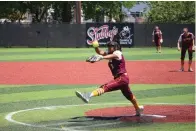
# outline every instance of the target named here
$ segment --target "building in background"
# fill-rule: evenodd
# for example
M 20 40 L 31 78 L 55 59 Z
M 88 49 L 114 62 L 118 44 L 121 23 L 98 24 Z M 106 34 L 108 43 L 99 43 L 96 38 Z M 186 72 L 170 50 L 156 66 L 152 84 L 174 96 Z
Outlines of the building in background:
M 143 2 L 140 2 L 138 3 L 131 8 L 129 9 L 124 7 L 123 5 L 122 10 L 122 11 L 125 16 L 124 20 L 122 21 L 125 22 L 140 23 L 142 23 L 146 21 L 145 15 L 147 14 L 150 9 L 150 8 L 147 4 Z

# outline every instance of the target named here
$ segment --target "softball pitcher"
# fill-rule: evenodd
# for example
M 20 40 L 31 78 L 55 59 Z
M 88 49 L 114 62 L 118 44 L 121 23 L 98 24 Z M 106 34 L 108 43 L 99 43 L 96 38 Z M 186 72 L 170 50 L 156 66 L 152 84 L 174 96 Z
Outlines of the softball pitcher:
M 136 116 L 140 116 L 142 114 L 144 107 L 139 105 L 136 99 L 136 98 L 132 92 L 129 87 L 129 79 L 125 66 L 125 60 L 121 50 L 121 45 L 116 42 L 110 41 L 107 43 L 108 51 L 109 52 L 106 52 L 100 49 L 97 41 L 93 41 L 93 46 L 95 50 L 98 55 L 94 55 L 88 58 L 86 61 L 92 63 L 97 62 L 104 59 L 109 60 L 108 65 L 114 78 L 114 79 L 105 84 L 101 86 L 97 89 L 91 92 L 87 93 L 82 93 L 78 91 L 76 91 L 76 95 L 85 102 L 88 103 L 91 97 L 99 96 L 105 93 L 118 90 L 121 90 L 122 94 L 132 103 L 134 107 L 136 112 Z

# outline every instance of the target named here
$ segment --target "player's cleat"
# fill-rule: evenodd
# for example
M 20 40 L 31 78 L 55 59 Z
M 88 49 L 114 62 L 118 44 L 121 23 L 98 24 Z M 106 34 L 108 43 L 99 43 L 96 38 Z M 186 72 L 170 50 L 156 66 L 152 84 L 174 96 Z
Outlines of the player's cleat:
M 189 71 L 187 72 L 193 72 L 193 69 L 191 68 L 187 70 Z
M 141 116 L 142 112 L 143 114 L 144 106 L 139 106 L 139 108 L 140 109 L 136 110 L 136 116 Z
M 82 93 L 78 91 L 74 92 L 76 93 L 76 96 L 83 100 L 85 103 L 88 103 L 90 99 L 90 93 Z
M 181 72 L 185 71 L 184 70 L 184 68 L 182 68 L 178 71 Z

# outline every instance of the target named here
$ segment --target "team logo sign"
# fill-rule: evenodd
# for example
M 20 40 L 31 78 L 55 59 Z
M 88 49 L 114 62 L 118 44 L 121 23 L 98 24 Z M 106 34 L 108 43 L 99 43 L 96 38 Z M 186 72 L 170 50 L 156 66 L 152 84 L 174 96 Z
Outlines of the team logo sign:
M 135 26 L 131 23 L 123 23 L 119 24 L 115 23 L 103 23 L 105 24 L 99 23 L 87 23 L 86 26 L 86 37 L 87 35 L 86 41 L 87 45 L 91 45 L 94 40 L 98 40 L 100 45 L 105 45 L 107 41 L 111 41 L 114 40 L 115 36 L 117 38 L 121 45 L 127 45 L 132 46 L 133 44 L 133 26 Z
M 108 25 L 104 25 L 98 28 L 96 27 L 90 27 L 87 31 L 87 35 L 91 38 L 89 39 L 91 40 L 87 39 L 87 44 L 91 45 L 94 40 L 98 40 L 98 41 L 102 39 L 106 39 L 109 38 L 111 42 L 116 34 L 117 36 L 118 30 L 119 29 L 114 26 L 111 30 L 109 30 L 109 26 Z
M 131 45 L 132 43 L 132 38 L 131 38 L 133 34 L 132 34 L 131 30 L 132 29 L 127 26 L 126 26 L 122 28 L 124 29 L 119 33 L 120 37 L 120 44 L 127 44 Z

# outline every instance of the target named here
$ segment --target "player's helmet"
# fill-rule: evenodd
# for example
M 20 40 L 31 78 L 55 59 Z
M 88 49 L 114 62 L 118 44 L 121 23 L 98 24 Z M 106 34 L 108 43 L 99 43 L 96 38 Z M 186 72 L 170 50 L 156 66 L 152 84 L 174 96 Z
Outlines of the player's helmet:
M 109 41 L 108 43 L 107 41 L 107 46 L 109 47 L 113 46 L 115 49 L 116 50 L 120 50 L 121 52 L 121 45 L 117 42 L 113 41 Z

